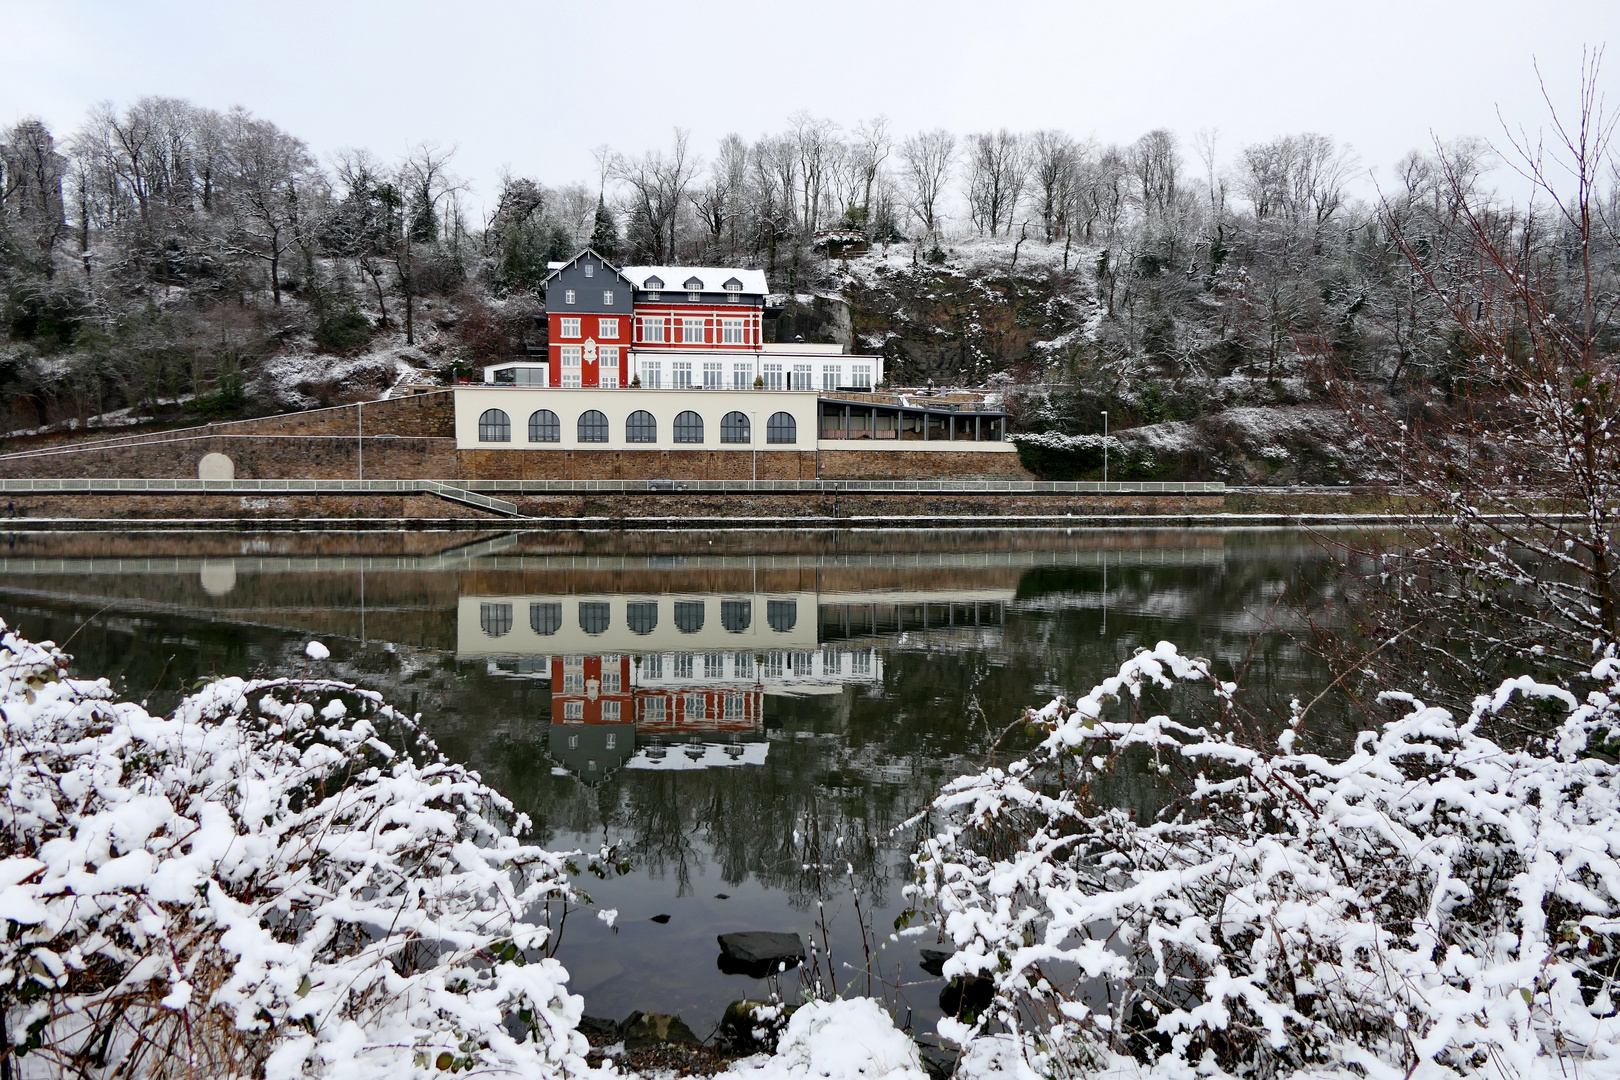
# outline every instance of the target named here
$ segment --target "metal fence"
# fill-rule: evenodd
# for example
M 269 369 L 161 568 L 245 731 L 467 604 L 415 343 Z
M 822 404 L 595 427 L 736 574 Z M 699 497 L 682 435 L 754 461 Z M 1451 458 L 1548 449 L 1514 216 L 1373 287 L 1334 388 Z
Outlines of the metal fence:
M 118 493 L 303 494 L 381 494 L 426 493 L 515 512 L 513 505 L 480 493 L 529 494 L 684 492 L 722 494 L 782 493 L 787 494 L 907 494 L 930 493 L 975 494 L 1221 494 L 1227 490 L 1222 482 L 1122 482 L 968 479 L 820 480 L 687 480 L 665 479 L 617 480 L 552 480 L 264 479 L 207 480 L 170 478 L 0 478 L 0 493 L 57 493 L 114 494 Z

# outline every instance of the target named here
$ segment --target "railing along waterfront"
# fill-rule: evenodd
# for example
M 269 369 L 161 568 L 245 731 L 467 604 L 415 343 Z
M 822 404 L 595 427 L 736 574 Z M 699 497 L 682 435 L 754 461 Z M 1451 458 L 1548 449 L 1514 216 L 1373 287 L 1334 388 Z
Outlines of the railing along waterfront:
M 489 494 L 529 494 L 682 492 L 724 494 L 946 493 L 963 494 L 1152 494 L 1221 494 L 1227 490 L 1223 482 L 1055 481 L 974 479 L 909 479 L 875 480 L 829 479 L 797 480 L 594 479 L 479 480 L 475 479 L 308 479 L 304 478 L 211 480 L 178 478 L 0 478 L 0 493 L 167 494 L 434 494 L 457 499 L 484 497 Z

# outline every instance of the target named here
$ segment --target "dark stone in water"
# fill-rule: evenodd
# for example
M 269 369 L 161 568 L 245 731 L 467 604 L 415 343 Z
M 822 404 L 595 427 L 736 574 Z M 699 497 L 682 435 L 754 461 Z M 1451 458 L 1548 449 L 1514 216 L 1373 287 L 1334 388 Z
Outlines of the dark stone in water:
M 992 979 L 978 976 L 968 976 L 952 980 L 940 993 L 939 1006 L 946 1015 L 964 1020 L 975 1018 L 989 1006 L 994 998 L 995 989 Z
M 668 1014 L 644 1013 L 638 1010 L 627 1017 L 621 1027 L 626 1050 L 640 1049 L 661 1044 L 675 1044 L 698 1045 L 700 1041 L 686 1024 L 677 1016 Z
M 718 962 L 719 969 L 728 974 L 742 974 L 754 978 L 764 978 L 780 970 L 792 969 L 800 964 L 806 955 L 800 935 L 791 933 L 754 931 L 719 935 L 717 939 L 721 950 Z
M 927 973 L 941 978 L 943 965 L 955 952 L 928 948 L 922 948 L 920 952 L 919 966 Z
M 956 1073 L 959 1051 L 942 1043 L 935 1038 L 924 1036 L 916 1039 L 920 1059 L 931 1080 L 950 1080 Z
M 730 898 L 729 894 L 721 893 L 714 895 L 716 899 L 726 900 Z
M 610 1038 L 617 1038 L 620 1031 L 619 1023 L 610 1019 L 587 1015 L 583 1015 L 578 1026 L 578 1030 L 588 1037 L 594 1036 Z
M 666 924 L 671 921 L 671 916 L 668 914 L 660 914 L 651 917 L 649 921 L 660 924 Z

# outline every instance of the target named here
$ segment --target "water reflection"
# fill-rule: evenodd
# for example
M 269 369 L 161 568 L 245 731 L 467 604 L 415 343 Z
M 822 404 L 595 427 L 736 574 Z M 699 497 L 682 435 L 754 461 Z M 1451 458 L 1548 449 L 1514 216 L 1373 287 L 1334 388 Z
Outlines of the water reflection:
M 858 951 L 847 900 L 847 866 L 880 926 L 898 914 L 908 865 L 890 830 L 916 813 L 942 782 L 983 763 L 991 736 L 1024 706 L 1088 687 L 1140 647 L 1166 639 L 1286 693 L 1310 677 L 1309 661 L 1287 634 L 1266 632 L 1282 588 L 1322 557 L 1314 540 L 1280 533 L 1149 532 L 1030 533 L 512 534 L 473 538 L 428 534 L 22 536 L 0 560 L 0 615 L 29 635 L 71 641 L 81 672 L 110 677 L 157 710 L 208 675 L 302 671 L 302 644 L 317 636 L 333 649 L 324 673 L 352 679 L 421 714 L 447 754 L 472 765 L 534 820 L 536 840 L 562 847 L 619 841 L 635 872 L 589 888 L 598 901 L 621 910 L 617 933 L 591 920 L 570 923 L 562 954 L 591 1012 L 619 1016 L 639 1007 L 711 1024 L 727 1001 L 761 989 L 714 967 L 715 935 L 739 930 L 807 930 L 825 900 L 837 947 Z M 1117 801 L 1148 812 L 1162 795 L 1154 775 L 1121 776 Z M 910 942 L 885 954 L 908 981 L 923 978 Z M 932 1012 L 937 985 L 908 998 L 922 1023 Z

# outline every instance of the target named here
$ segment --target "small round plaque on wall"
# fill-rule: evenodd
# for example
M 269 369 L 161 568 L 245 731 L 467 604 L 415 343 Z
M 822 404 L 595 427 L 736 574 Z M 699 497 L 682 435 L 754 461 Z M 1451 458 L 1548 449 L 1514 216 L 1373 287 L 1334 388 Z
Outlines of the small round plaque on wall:
M 208 454 L 201 458 L 198 467 L 198 478 L 204 480 L 234 480 L 234 464 L 231 458 L 223 454 L 215 452 Z

